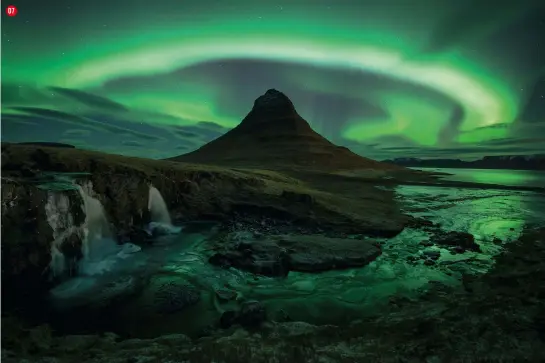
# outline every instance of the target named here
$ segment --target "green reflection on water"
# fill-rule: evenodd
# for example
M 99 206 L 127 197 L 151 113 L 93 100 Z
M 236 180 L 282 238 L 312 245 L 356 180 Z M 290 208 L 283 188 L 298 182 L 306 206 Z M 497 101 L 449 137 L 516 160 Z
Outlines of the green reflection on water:
M 526 186 L 545 187 L 545 171 L 521 170 L 509 170 L 487 169 L 468 169 L 446 168 L 432 168 L 435 170 L 447 173 L 452 174 L 443 178 L 445 180 L 470 182 L 516 186 Z

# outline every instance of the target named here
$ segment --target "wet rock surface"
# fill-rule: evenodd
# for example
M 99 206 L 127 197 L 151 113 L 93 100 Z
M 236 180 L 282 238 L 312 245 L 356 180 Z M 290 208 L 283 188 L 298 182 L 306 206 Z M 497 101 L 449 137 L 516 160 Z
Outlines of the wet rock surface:
M 164 314 L 172 314 L 197 303 L 200 299 L 200 292 L 195 287 L 188 284 L 182 284 L 170 281 L 160 285 L 155 293 L 155 300 L 157 312 Z
M 318 272 L 336 269 L 365 266 L 377 258 L 382 252 L 379 245 L 373 242 L 365 240 L 330 238 L 320 235 L 306 235 L 304 236 L 270 236 L 263 239 L 252 239 L 230 242 L 219 247 L 219 251 L 210 257 L 209 262 L 222 267 L 233 267 L 268 276 L 286 276 L 289 271 L 312 272 Z
M 545 308 L 545 276 L 542 272 L 545 255 L 545 228 L 529 230 L 503 254 L 497 257 L 495 267 L 483 276 L 472 281 L 473 290 L 454 288 L 430 282 L 422 298 L 417 300 L 399 299 L 391 302 L 379 315 L 341 326 L 328 325 L 318 326 L 301 322 L 270 323 L 261 321 L 264 315 L 258 303 L 249 301 L 245 310 L 250 324 L 247 330 L 237 328 L 238 310 L 225 315 L 225 321 L 232 323 L 227 330 L 222 329 L 202 338 L 191 339 L 181 334 L 166 335 L 153 339 L 121 339 L 112 334 L 56 337 L 45 327 L 26 329 L 8 324 L 10 319 L 2 319 L 3 335 L 2 358 L 4 362 L 54 362 L 125 363 L 144 356 L 148 362 L 269 362 L 273 361 L 328 362 L 376 361 L 385 362 L 437 362 L 460 361 L 520 362 L 524 361 L 541 362 L 545 357 L 545 338 L 542 325 Z M 261 327 L 257 332 L 251 325 L 258 322 Z M 19 333 L 6 334 L 8 329 Z M 5 336 L 19 338 L 9 340 Z
M 272 241 L 262 241 L 258 242 L 239 242 L 227 247 L 216 253 L 209 258 L 209 262 L 220 267 L 234 267 L 252 272 L 258 274 L 269 276 L 286 276 L 290 268 L 290 257 L 285 249 L 282 248 L 277 244 Z
M 460 248 L 464 250 L 468 250 L 478 252 L 482 251 L 478 243 L 477 244 L 474 237 L 472 234 L 465 232 L 460 232 L 450 231 L 446 232 L 436 233 L 433 239 L 434 242 L 440 245 L 453 247 L 456 248 Z
M 259 301 L 247 301 L 242 304 L 238 310 L 229 310 L 223 313 L 220 319 L 220 328 L 226 329 L 236 324 L 240 325 L 247 328 L 256 328 L 258 327 L 267 320 L 267 315 L 265 307 Z

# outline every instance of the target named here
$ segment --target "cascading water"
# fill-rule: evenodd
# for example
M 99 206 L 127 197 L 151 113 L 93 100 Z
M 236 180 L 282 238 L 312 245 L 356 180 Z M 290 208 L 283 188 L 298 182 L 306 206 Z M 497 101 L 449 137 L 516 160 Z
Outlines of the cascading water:
M 132 261 L 126 261 L 133 253 L 141 251 L 140 247 L 130 243 L 119 246 L 114 238 L 108 222 L 104 208 L 101 203 L 94 195 L 92 183 L 88 182 L 82 185 L 73 185 L 80 195 L 85 215 L 85 220 L 82 226 L 73 227 L 73 218 L 69 211 L 70 201 L 65 193 L 50 193 L 46 209 L 49 223 L 54 231 L 55 240 L 52 246 L 52 261 L 51 266 L 53 273 L 58 274 L 63 272 L 66 264 L 64 256 L 60 250 L 62 243 L 69 234 L 77 231 L 81 236 L 83 257 L 78 264 L 78 275 L 62 283 L 51 290 L 51 297 L 59 307 L 80 303 L 97 295 L 99 291 L 104 290 L 113 279 L 118 278 L 118 274 Z
M 166 203 L 158 189 L 151 185 L 150 184 L 148 204 L 148 208 L 150 212 L 151 218 L 151 222 L 149 226 L 149 233 L 172 234 L 181 232 L 181 227 L 176 227 L 172 225 L 172 221 Z
M 110 269 L 113 262 L 111 257 L 115 256 L 119 249 L 111 231 L 105 212 L 104 208 L 99 200 L 91 196 L 93 192 L 92 188 L 92 184 L 89 182 L 77 187 L 82 199 L 86 217 L 84 227 L 85 238 L 83 240 L 83 244 L 82 248 L 83 258 L 80 264 L 80 272 L 90 275 L 102 273 Z
M 71 212 L 71 202 L 67 191 L 50 191 L 45 208 L 47 220 L 53 231 L 54 240 L 51 246 L 51 260 L 50 267 L 53 275 L 57 277 L 66 271 L 67 263 L 66 258 L 60 249 L 67 238 L 75 234 L 79 236 L 82 242 L 82 260 L 78 263 L 80 273 L 91 275 L 103 273 L 112 266 L 112 259 L 119 249 L 111 231 L 104 209 L 99 200 L 93 197 L 92 184 L 88 183 L 81 185 L 73 185 L 72 189 L 77 189 L 82 201 L 85 218 L 84 224 L 78 226 L 74 225 L 74 217 Z
M 158 189 L 151 185 L 150 186 L 149 193 L 148 206 L 151 216 L 152 222 L 161 223 L 167 225 L 171 225 L 171 219 L 166 203 Z

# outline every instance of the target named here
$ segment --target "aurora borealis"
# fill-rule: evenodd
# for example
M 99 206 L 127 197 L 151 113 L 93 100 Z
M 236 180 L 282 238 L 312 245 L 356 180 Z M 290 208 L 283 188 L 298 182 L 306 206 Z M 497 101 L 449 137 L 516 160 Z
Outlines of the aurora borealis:
M 129 155 L 162 158 L 189 152 L 238 124 L 250 109 L 254 99 L 271 87 L 282 91 L 292 99 L 299 113 L 327 138 L 360 154 L 377 159 L 408 156 L 474 158 L 482 155 L 539 153 L 545 151 L 545 27 L 545 8 L 539 1 L 501 2 L 491 7 L 489 1 L 382 0 L 289 2 L 261 1 L 96 0 L 91 2 L 63 0 L 48 1 L 12 0 L 19 11 L 16 17 L 2 16 L 2 141 L 46 141 L 70 143 L 79 147 Z

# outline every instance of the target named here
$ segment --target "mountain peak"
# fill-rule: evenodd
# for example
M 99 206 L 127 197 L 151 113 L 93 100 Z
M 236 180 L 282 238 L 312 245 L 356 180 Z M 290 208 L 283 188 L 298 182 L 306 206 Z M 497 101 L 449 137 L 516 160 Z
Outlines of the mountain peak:
M 177 161 L 264 168 L 297 168 L 318 170 L 363 168 L 378 169 L 396 169 L 400 167 L 374 161 L 355 154 L 345 147 L 338 147 L 313 130 L 307 121 L 298 114 L 292 101 L 283 93 L 275 89 L 269 89 L 255 100 L 252 109 L 237 126 L 218 138 L 187 154 L 169 159 Z
M 250 113 L 265 114 L 276 117 L 281 116 L 287 116 L 292 115 L 296 113 L 295 108 L 291 100 L 283 93 L 275 89 L 268 89 L 264 94 L 260 96 L 254 101 L 254 105 Z

